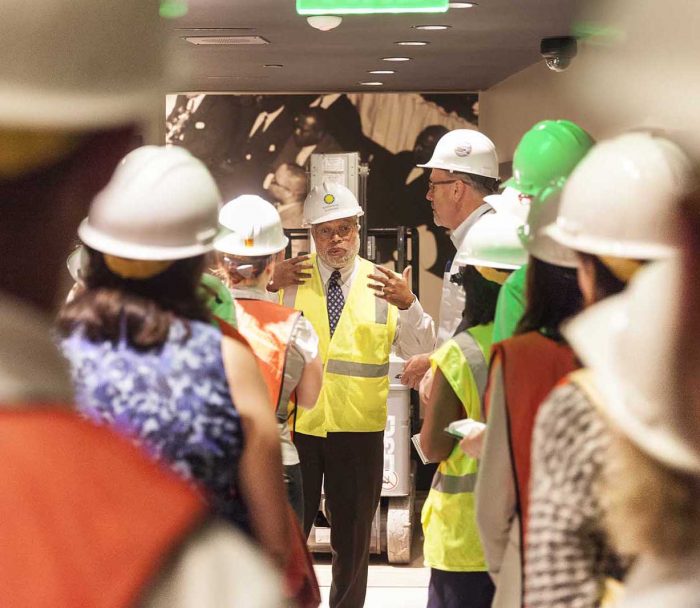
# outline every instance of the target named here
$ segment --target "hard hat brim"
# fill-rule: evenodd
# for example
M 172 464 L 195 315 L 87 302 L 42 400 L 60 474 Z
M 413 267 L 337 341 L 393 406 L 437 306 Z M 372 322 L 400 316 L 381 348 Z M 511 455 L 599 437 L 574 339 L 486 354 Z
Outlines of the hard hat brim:
M 102 253 L 135 260 L 162 261 L 184 259 L 206 254 L 213 250 L 214 233 L 211 238 L 201 244 L 179 247 L 175 246 L 171 247 L 144 245 L 112 237 L 93 227 L 88 223 L 87 217 L 81 223 L 78 229 L 78 236 L 85 245 Z
M 213 248 L 217 251 L 237 256 L 250 257 L 262 256 L 275 254 L 285 250 L 289 242 L 289 238 L 284 236 L 282 242 L 275 246 L 264 246 L 242 247 L 240 242 L 240 238 L 234 232 L 226 232 L 218 235 L 214 241 Z
M 612 240 L 584 234 L 573 234 L 558 222 L 554 222 L 543 228 L 545 235 L 550 237 L 558 243 L 572 250 L 599 256 L 603 255 L 638 260 L 649 260 L 664 259 L 672 256 L 678 251 L 674 246 L 657 243 L 637 243 L 621 241 L 617 242 Z
M 340 219 L 351 217 L 360 217 L 364 215 L 364 211 L 359 207 L 355 210 L 339 210 L 323 216 L 312 221 L 305 219 L 304 218 L 303 227 L 308 227 Z
M 596 385 L 604 398 L 604 415 L 617 429 L 644 452 L 672 467 L 696 474 L 700 472 L 700 455 L 681 440 L 673 435 L 665 425 L 658 425 L 642 420 L 630 405 L 633 399 L 637 411 L 657 412 L 661 404 L 649 403 L 643 407 L 640 403 L 648 400 L 630 384 L 630 380 L 620 369 L 620 358 L 618 350 L 612 346 L 621 338 L 621 334 L 628 320 L 626 313 L 626 299 L 630 297 L 629 291 L 618 295 L 608 297 L 562 325 L 562 333 L 584 363 L 595 375 Z

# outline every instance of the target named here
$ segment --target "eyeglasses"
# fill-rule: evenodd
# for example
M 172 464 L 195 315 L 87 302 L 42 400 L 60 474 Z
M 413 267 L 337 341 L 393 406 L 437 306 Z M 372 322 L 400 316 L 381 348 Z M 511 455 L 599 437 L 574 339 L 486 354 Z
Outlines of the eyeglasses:
M 431 193 L 434 191 L 435 186 L 439 185 L 448 184 L 454 183 L 463 180 L 454 179 L 453 180 L 449 180 L 439 181 L 435 182 L 431 181 L 428 182 L 428 192 Z
M 327 240 L 336 234 L 337 234 L 342 238 L 347 238 L 354 230 L 357 226 L 357 224 L 342 224 L 334 228 L 330 226 L 322 226 L 314 227 L 313 232 L 314 236 Z

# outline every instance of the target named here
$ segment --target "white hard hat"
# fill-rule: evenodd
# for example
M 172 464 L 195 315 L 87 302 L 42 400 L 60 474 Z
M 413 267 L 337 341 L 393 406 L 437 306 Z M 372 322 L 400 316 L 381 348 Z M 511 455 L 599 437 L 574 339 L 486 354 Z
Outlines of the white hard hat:
M 256 195 L 242 195 L 227 203 L 219 212 L 219 225 L 225 229 L 216 239 L 214 245 L 215 249 L 222 252 L 240 256 L 262 256 L 275 254 L 285 249 L 289 240 L 284 234 L 279 214 L 273 205 Z
M 698 428 L 688 423 L 692 414 L 684 408 L 690 407 L 686 399 L 681 399 L 673 371 L 677 366 L 676 338 L 681 331 L 678 309 L 681 287 L 679 262 L 675 259 L 652 263 L 638 273 L 624 292 L 601 301 L 564 325 L 563 333 L 584 363 L 594 374 L 595 385 L 604 400 L 605 415 L 615 427 L 644 452 L 668 466 L 700 475 L 700 438 L 691 436 Z
M 498 160 L 494 143 L 487 137 L 478 131 L 467 129 L 458 129 L 446 133 L 438 142 L 429 163 L 416 165 L 421 168 L 440 169 L 452 172 L 467 173 L 497 179 L 499 175 L 498 168 Z
M 455 257 L 455 264 L 460 265 L 469 265 L 510 270 L 519 268 L 527 262 L 527 254 L 517 235 L 517 231 L 522 222 L 515 216 L 505 212 L 495 212 L 483 215 L 468 232 Z
M 545 229 L 556 241 L 575 250 L 595 255 L 644 260 L 666 257 L 673 253 L 675 245 L 674 212 L 678 198 L 688 186 L 692 173 L 691 163 L 679 147 L 668 140 L 649 133 L 637 132 L 627 134 L 596 144 L 575 168 L 564 187 L 561 204 L 556 222 Z
M 207 168 L 182 147 L 144 146 L 128 154 L 119 164 L 110 182 L 94 199 L 87 218 L 80 225 L 78 233 L 82 241 L 90 247 L 105 254 L 138 260 L 174 260 L 197 256 L 211 251 L 218 228 L 217 218 L 220 195 L 217 187 Z
M 320 186 L 314 186 L 305 199 L 303 214 L 303 225 L 307 227 L 312 225 L 344 218 L 363 215 L 364 213 L 355 196 L 348 188 L 341 184 L 325 180 Z
M 547 232 L 545 228 L 555 221 L 559 211 L 561 196 L 561 186 L 553 186 L 532 200 L 526 222 L 518 230 L 519 238 L 530 255 L 544 262 L 558 266 L 572 268 L 578 268 L 578 257 L 576 252 L 554 240 Z
M 83 129 L 122 124 L 154 117 L 166 87 L 166 57 L 164 25 L 158 14 L 158 3 L 139 0 L 3 0 L 0 21 L 0 37 L 3 47 L 3 60 L 0 64 L 0 126 L 38 128 Z
M 493 194 L 485 196 L 483 200 L 487 203 L 497 212 L 504 212 L 509 213 L 524 222 L 526 221 L 530 207 L 531 201 L 531 197 L 524 195 L 519 191 L 512 187 L 507 187 L 499 194 Z
M 88 263 L 88 253 L 82 245 L 75 248 L 69 255 L 66 261 L 67 268 L 72 279 L 76 282 L 82 282 L 84 279 L 84 270 Z

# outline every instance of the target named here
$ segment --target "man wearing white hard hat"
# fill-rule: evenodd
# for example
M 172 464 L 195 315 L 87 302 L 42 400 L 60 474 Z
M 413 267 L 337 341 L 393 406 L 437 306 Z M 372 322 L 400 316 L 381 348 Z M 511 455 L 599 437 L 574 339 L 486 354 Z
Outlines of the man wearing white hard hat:
M 525 561 L 525 604 L 531 608 L 546 607 L 565 602 L 582 606 L 597 606 L 601 600 L 607 577 L 620 577 L 622 573 L 616 554 L 602 528 L 605 511 L 596 491 L 611 436 L 589 393 L 570 376 L 568 381 L 559 384 L 540 406 L 533 431 L 529 507 Z M 685 153 L 670 140 L 650 132 L 631 132 L 596 144 L 572 172 L 564 187 L 556 220 L 544 229 L 544 233 L 558 243 L 576 252 L 578 260 L 577 274 L 585 308 L 623 291 L 631 278 L 646 262 L 673 256 L 678 247 L 678 203 L 693 180 L 693 167 Z
M 380 497 L 383 468 L 383 433 L 387 419 L 389 353 L 394 346 L 399 355 L 408 356 L 431 349 L 434 339 L 433 325 L 408 286 L 406 279 L 359 257 L 359 218 L 363 212 L 352 192 L 343 185 L 325 181 L 311 190 L 304 204 L 304 222 L 309 227 L 317 249 L 310 259 L 310 278 L 301 284 L 286 287 L 283 292 L 283 304 L 303 312 L 318 334 L 320 351 L 324 366 L 323 385 L 314 409 L 299 411 L 293 436 L 301 459 L 304 488 L 305 532 L 310 531 L 319 506 L 322 480 L 331 524 L 331 545 L 333 553 L 333 581 L 330 594 L 330 607 L 361 608 L 365 599 L 371 525 Z
M 166 54 L 157 3 L 132 0 L 121 2 L 57 0 L 23 2 L 8 0 L 3 3 L 0 31 L 3 41 L 0 65 L 0 200 L 2 207 L 0 273 L 0 445 L 2 454 L 0 559 L 2 604 L 41 607 L 98 606 L 221 606 L 222 602 L 249 603 L 251 588 L 240 585 L 240 578 L 261 580 L 254 593 L 257 606 L 279 606 L 280 591 L 273 574 L 270 588 L 264 561 L 234 530 L 212 520 L 199 496 L 188 486 L 160 468 L 127 441 L 78 417 L 72 410 L 73 396 L 66 365 L 50 339 L 50 320 L 60 296 L 58 292 L 63 260 L 73 234 L 91 199 L 105 185 L 146 118 L 159 114 Z M 242 564 L 235 576 L 220 564 Z
M 417 166 L 431 170 L 426 197 L 432 207 L 435 224 L 449 230 L 451 239 L 458 252 L 470 228 L 485 214 L 491 212 L 491 207 L 482 199 L 496 191 L 498 184 L 498 161 L 494 144 L 489 138 L 477 131 L 466 129 L 457 129 L 445 134 L 438 142 L 429 162 Z M 465 301 L 464 291 L 449 278 L 460 270 L 453 261 L 444 274 L 437 333 L 437 346 L 441 344 L 452 336 L 460 323 Z M 415 388 L 429 368 L 428 352 L 414 358 L 406 364 L 402 379 L 403 383 Z

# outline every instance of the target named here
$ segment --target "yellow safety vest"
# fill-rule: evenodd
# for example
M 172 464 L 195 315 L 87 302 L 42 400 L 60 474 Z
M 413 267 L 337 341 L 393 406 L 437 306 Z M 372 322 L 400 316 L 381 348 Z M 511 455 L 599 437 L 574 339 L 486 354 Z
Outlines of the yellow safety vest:
M 424 534 L 424 556 L 426 565 L 440 570 L 460 572 L 487 571 L 475 516 L 474 489 L 477 477 L 478 461 L 464 454 L 456 442 L 448 458 L 440 463 L 433 479 L 432 486 L 422 511 L 422 523 Z M 491 324 L 477 326 L 459 334 L 441 346 L 430 358 L 432 369 L 439 368 L 452 389 L 463 404 L 466 416 L 477 421 L 482 421 L 481 401 L 488 376 L 488 359 L 493 328 Z
M 389 355 L 397 328 L 398 308 L 374 296 L 374 291 L 367 287 L 367 276 L 375 271 L 375 266 L 369 261 L 359 258 L 359 266 L 347 297 L 339 322 L 331 340 L 325 293 L 317 265 L 316 255 L 312 254 L 310 261 L 313 265 L 312 277 L 302 285 L 287 288 L 282 294 L 283 304 L 301 311 L 310 322 L 319 336 L 319 350 L 324 366 L 322 389 L 314 409 L 298 411 L 295 432 L 322 437 L 329 432 L 375 432 L 385 430 L 387 417 Z

